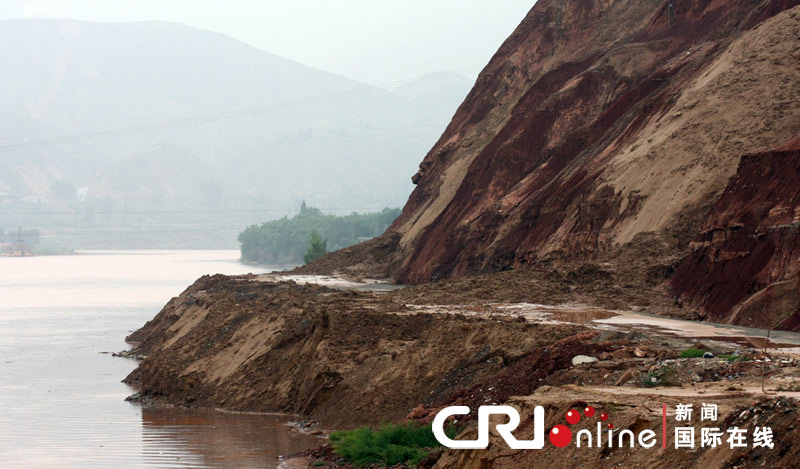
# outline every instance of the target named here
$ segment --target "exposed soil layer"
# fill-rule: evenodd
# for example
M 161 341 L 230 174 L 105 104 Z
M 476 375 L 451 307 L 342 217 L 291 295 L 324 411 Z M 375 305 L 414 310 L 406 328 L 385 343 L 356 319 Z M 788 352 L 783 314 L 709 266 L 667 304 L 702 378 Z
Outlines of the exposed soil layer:
M 400 233 L 404 259 L 397 276 L 400 283 L 412 283 L 523 266 L 554 256 L 593 255 L 647 231 L 666 231 L 686 212 L 702 210 L 708 198 L 717 198 L 743 154 L 784 140 L 800 130 L 800 75 L 796 59 L 800 9 L 769 18 L 798 2 L 781 0 L 753 2 L 679 1 L 671 19 L 664 0 L 563 2 L 541 0 L 489 63 L 438 143 L 426 157 L 416 178 L 418 186 L 392 229 Z
M 539 1 L 486 67 L 443 135 L 423 160 L 414 179 L 416 186 L 400 217 L 383 237 L 326 258 L 305 270 L 391 277 L 399 283 L 412 284 L 511 269 L 538 268 L 554 259 L 603 261 L 614 250 L 639 248 L 633 241 L 647 232 L 669 241 L 670 254 L 689 257 L 674 290 L 699 316 L 745 324 L 758 321 L 747 299 L 773 283 L 787 305 L 796 303 L 796 294 L 780 281 L 796 278 L 791 226 L 750 237 L 749 228 L 722 227 L 736 216 L 713 213 L 754 213 L 768 225 L 775 218 L 792 218 L 797 206 L 793 189 L 765 189 L 780 198 L 781 214 L 762 215 L 766 197 L 745 198 L 763 185 L 790 183 L 790 177 L 756 176 L 768 166 L 775 175 L 792 163 L 792 156 L 763 152 L 800 133 L 800 8 L 797 0 L 731 1 L 675 0 L 673 12 L 664 0 L 595 0 L 580 2 Z M 689 241 L 715 236 L 717 249 L 723 232 L 730 238 L 725 253 L 750 252 L 747 256 L 722 263 L 701 260 L 703 252 L 689 250 Z M 755 185 L 734 193 L 730 177 Z M 783 318 L 782 328 L 798 327 L 800 317 Z M 734 272 L 741 267 L 749 269 L 739 279 Z
M 145 357 L 127 381 L 140 387 L 140 398 L 184 405 L 220 407 L 238 410 L 291 412 L 310 416 L 330 428 L 346 428 L 362 424 L 401 419 L 418 404 L 436 395 L 446 394 L 497 372 L 534 348 L 554 342 L 578 330 L 579 326 L 532 324 L 509 317 L 465 317 L 457 315 L 419 314 L 385 295 L 352 291 L 342 292 L 314 286 L 254 281 L 253 277 L 203 277 L 171 302 L 151 321 L 128 338 L 138 344 L 134 352 Z
M 268 276 L 205 276 L 169 303 L 155 318 L 129 337 L 141 362 L 127 380 L 140 388 L 138 399 L 144 402 L 219 407 L 235 410 L 296 412 L 330 430 L 409 419 L 426 423 L 445 405 L 511 404 L 523 410 L 523 426 L 518 436 L 529 435 L 529 412 L 534 402 L 547 406 L 549 425 L 571 408 L 588 403 L 600 409 L 607 405 L 618 428 L 656 428 L 660 405 L 704 399 L 721 405 L 725 416 L 735 407 L 750 406 L 760 392 L 761 375 L 768 376 L 767 388 L 788 396 L 800 393 L 800 358 L 773 347 L 768 355 L 738 343 L 663 334 L 655 329 L 611 329 L 589 321 L 607 314 L 575 315 L 580 324 L 539 321 L 497 300 L 535 301 L 539 280 L 523 276 L 529 271 L 499 273 L 388 292 L 338 291 L 323 287 L 270 280 Z M 487 450 L 434 453 L 429 463 L 444 467 L 540 467 L 551 456 L 588 464 L 595 461 L 651 466 L 662 459 L 678 467 L 694 467 L 694 453 L 596 450 L 535 453 L 510 451 L 498 442 Z M 780 407 L 761 403 L 756 417 L 770 424 L 781 440 L 777 450 L 757 453 L 751 450 L 701 452 L 707 467 L 759 467 L 764 460 L 779 466 L 796 453 L 794 427 L 781 417 L 798 411 L 794 401 L 781 401 Z M 584 264 L 560 274 L 554 285 L 567 285 L 565 296 L 592 298 L 592 288 L 568 288 L 617 281 L 619 273 Z M 301 466 L 319 461 L 333 468 L 341 465 L 336 454 L 324 449 L 295 459 Z M 474 420 L 469 416 L 460 420 L 463 439 L 475 433 Z M 689 348 L 700 349 L 711 358 L 680 359 L 680 353 Z M 587 363 L 575 365 L 578 354 L 591 358 Z M 464 281 L 480 279 L 488 289 Z M 449 298 L 445 304 L 427 302 Z
M 798 278 L 798 259 L 800 255 L 800 135 L 793 140 L 778 148 L 745 156 L 722 196 L 712 209 L 703 223 L 700 234 L 693 244 L 693 250 L 681 264 L 671 282 L 675 292 L 686 299 L 687 303 L 699 308 L 713 320 L 758 327 L 773 327 L 790 330 L 800 330 L 800 282 Z

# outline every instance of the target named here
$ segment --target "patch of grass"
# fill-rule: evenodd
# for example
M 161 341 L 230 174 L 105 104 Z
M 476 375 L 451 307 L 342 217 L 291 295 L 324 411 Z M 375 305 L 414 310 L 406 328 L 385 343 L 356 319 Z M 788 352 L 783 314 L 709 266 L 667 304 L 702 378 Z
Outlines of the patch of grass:
M 739 355 L 733 354 L 721 354 L 716 357 L 727 360 L 730 364 L 731 363 L 741 360 L 744 360 L 744 358 L 740 353 Z
M 314 467 L 320 467 L 326 465 L 326 463 L 322 461 L 318 460 L 319 461 L 315 461 L 312 465 Z
M 643 387 L 647 387 L 649 388 L 663 386 L 679 386 L 680 382 L 678 370 L 672 367 L 666 366 L 657 371 L 644 375 L 639 379 Z
M 390 466 L 400 464 L 415 465 L 434 448 L 441 446 L 433 434 L 431 426 L 420 426 L 409 422 L 409 424 L 385 424 L 377 430 L 366 427 L 348 431 L 333 432 L 329 437 L 336 453 L 341 457 L 357 466 L 362 466 L 375 463 Z M 453 427 L 446 431 L 449 437 L 453 438 L 457 432 Z
M 699 358 L 703 356 L 706 352 L 707 351 L 695 348 L 690 348 L 686 350 L 685 350 L 680 353 L 680 357 L 683 358 Z

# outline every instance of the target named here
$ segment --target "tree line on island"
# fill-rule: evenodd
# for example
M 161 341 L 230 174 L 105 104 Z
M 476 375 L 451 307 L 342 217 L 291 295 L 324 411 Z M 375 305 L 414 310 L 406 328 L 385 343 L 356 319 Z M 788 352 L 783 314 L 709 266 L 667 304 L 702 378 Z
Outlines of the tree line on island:
M 286 216 L 280 219 L 266 222 L 260 225 L 252 225 L 239 234 L 238 240 L 241 244 L 241 261 L 251 263 L 274 264 L 296 264 L 312 262 L 327 252 L 347 247 L 369 238 L 382 234 L 400 214 L 401 210 L 397 208 L 384 208 L 381 212 L 365 213 L 354 213 L 344 216 L 324 214 L 319 209 L 307 206 L 304 201 L 298 214 L 290 218 Z

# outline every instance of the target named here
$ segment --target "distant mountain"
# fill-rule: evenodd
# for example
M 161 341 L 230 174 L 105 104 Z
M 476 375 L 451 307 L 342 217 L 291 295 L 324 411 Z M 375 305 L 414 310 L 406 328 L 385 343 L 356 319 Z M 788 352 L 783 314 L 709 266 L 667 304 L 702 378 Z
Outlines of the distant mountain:
M 218 33 L 166 22 L 108 23 L 35 19 L 0 21 L 0 122 L 0 146 L 36 143 L 49 139 L 77 136 L 73 142 L 0 152 L 0 162 L 9 170 L 0 176 L 0 192 L 56 207 L 69 206 L 63 187 L 83 187 L 86 200 L 102 199 L 116 209 L 147 199 L 149 209 L 166 194 L 181 192 L 187 178 L 201 176 L 192 168 L 203 167 L 201 186 L 219 188 L 229 206 L 253 206 L 295 209 L 303 199 L 322 207 L 356 209 L 402 205 L 412 187 L 410 181 L 418 160 L 446 126 L 471 84 L 464 77 L 445 75 L 391 92 L 280 58 Z M 132 161 L 150 152 L 151 158 L 164 158 L 177 163 L 133 168 Z M 147 170 L 159 184 L 133 182 L 125 177 L 141 177 Z M 172 125 L 189 117 L 192 125 Z M 95 139 L 91 134 L 106 131 L 111 134 Z M 168 172 L 189 165 L 180 175 Z M 198 203 L 185 197 L 184 204 Z M 52 186 L 62 189 L 56 196 Z
M 91 187 L 96 197 L 103 198 L 110 197 L 129 203 L 143 202 L 148 204 L 171 203 L 199 204 L 208 203 L 213 196 L 204 192 L 213 192 L 215 176 L 213 171 L 202 161 L 187 150 L 172 144 L 162 144 L 151 147 L 146 150 L 128 157 L 106 169 L 98 175 L 97 182 Z

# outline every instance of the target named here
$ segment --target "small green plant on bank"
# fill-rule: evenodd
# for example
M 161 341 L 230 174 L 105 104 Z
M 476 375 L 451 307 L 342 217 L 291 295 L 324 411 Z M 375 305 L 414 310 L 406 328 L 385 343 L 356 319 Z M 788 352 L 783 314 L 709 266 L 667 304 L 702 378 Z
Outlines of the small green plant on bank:
M 364 427 L 353 430 L 334 432 L 329 436 L 335 451 L 340 457 L 357 466 L 363 466 L 369 464 L 381 464 L 389 466 L 400 464 L 406 464 L 414 466 L 435 448 L 441 446 L 434 436 L 430 425 L 422 426 L 412 423 L 406 424 L 384 424 L 378 430 L 374 430 L 369 427 Z M 452 427 L 445 431 L 452 439 L 458 431 Z
M 685 350 L 680 353 L 680 357 L 683 358 L 698 358 L 703 357 L 703 355 L 707 352 L 705 351 L 700 349 L 694 348 L 690 348 L 686 350 Z

